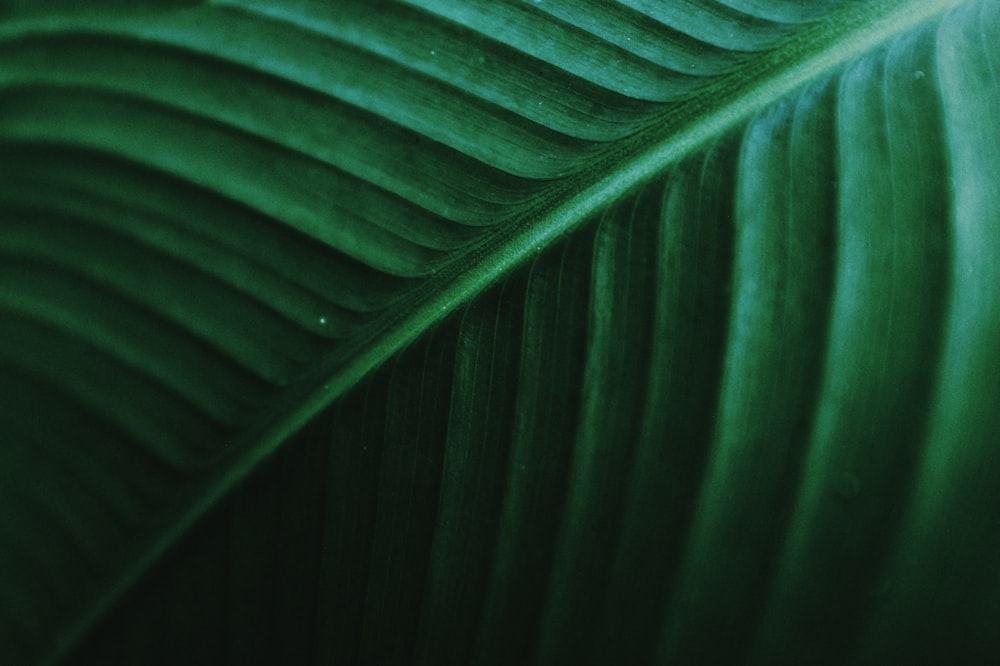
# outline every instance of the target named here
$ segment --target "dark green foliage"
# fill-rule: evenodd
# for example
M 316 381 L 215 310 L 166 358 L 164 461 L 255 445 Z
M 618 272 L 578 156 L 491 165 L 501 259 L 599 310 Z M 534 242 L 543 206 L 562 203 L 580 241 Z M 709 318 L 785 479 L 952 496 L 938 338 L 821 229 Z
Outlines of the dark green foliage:
M 995 0 L 793 2 L 781 0 L 561 2 L 415 0 L 393 3 L 238 0 L 206 3 L 3 3 L 0 21 L 0 663 L 546 663 L 782 664 L 987 663 L 998 646 L 1000 375 L 1000 17 Z

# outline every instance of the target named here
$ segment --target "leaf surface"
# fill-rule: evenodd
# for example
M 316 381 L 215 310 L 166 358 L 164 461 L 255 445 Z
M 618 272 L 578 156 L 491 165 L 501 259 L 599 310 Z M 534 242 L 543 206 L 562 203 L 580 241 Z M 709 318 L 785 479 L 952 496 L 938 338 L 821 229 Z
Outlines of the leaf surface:
M 975 622 L 967 653 L 992 644 L 987 619 L 996 617 L 992 497 L 998 392 L 997 222 L 1000 218 L 996 3 L 991 2 L 584 2 L 271 2 L 95 4 L 84 11 L 56 2 L 0 5 L 0 289 L 3 409 L 0 641 L 3 661 L 135 661 L 159 629 L 186 646 L 204 642 L 203 659 L 455 663 L 641 662 L 866 663 L 956 649 L 953 629 L 926 624 L 938 612 Z

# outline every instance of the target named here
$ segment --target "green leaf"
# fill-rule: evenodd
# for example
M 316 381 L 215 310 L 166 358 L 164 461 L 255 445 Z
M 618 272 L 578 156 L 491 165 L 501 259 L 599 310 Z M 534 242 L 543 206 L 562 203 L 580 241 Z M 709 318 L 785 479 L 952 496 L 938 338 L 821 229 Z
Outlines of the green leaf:
M 0 6 L 0 663 L 978 663 L 997 648 L 1000 400 L 1000 14 L 995 1 L 590 0 L 113 2 L 7 1 Z

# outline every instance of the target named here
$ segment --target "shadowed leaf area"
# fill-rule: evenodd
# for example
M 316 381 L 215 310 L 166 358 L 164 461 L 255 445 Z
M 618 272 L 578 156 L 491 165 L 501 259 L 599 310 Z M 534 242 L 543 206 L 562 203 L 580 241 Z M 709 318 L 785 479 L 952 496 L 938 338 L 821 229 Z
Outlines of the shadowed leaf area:
M 1000 645 L 1000 87 L 1000 7 L 995 0 L 683 0 L 502 0 L 114 2 L 0 0 L 0 664 L 966 664 L 994 662 Z

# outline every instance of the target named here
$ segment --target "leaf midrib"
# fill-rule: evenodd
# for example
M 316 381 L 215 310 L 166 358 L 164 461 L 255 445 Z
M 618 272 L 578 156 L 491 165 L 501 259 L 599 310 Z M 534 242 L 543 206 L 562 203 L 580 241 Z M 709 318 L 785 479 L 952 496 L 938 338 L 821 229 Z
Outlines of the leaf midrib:
M 470 299 L 525 262 L 679 160 L 751 118 L 754 114 L 805 84 L 943 12 L 962 4 L 965 0 L 921 0 L 917 6 L 905 0 L 879 0 L 875 2 L 859 2 L 811 26 L 757 60 L 753 60 L 683 104 L 671 107 L 581 175 L 553 188 L 536 206 L 482 239 L 388 309 L 387 314 L 329 357 L 320 360 L 313 372 L 289 388 L 224 449 L 233 453 L 220 459 L 179 493 L 177 505 L 165 508 L 158 521 L 147 526 L 154 539 L 132 557 L 116 582 L 53 643 L 44 663 L 55 663 L 65 656 L 99 618 L 200 518 L 282 443 L 354 385 Z M 758 78 L 747 76 L 752 67 L 763 72 Z

